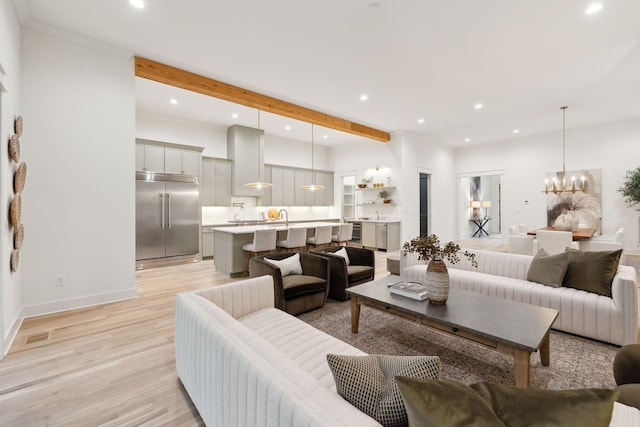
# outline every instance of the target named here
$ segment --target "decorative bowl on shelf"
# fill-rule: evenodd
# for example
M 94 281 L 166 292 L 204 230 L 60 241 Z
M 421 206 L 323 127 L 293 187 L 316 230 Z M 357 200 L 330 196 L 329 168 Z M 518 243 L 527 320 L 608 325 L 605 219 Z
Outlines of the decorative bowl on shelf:
M 366 188 L 366 184 L 357 184 L 360 189 Z
M 392 199 L 384 199 L 383 202 L 385 204 L 389 204 L 391 203 Z

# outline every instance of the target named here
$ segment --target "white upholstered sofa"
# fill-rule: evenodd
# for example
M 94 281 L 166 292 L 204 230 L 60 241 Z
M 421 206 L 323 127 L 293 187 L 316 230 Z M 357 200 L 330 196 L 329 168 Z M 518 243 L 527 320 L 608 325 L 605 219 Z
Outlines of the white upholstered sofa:
M 477 250 L 472 250 L 476 255 L 478 269 L 474 268 L 466 257 L 460 256 L 461 262 L 449 268 L 450 283 L 452 287 L 498 297 L 555 309 L 560 313 L 552 328 L 559 330 L 619 345 L 637 342 L 638 324 L 638 299 L 636 271 L 632 267 L 620 265 L 612 283 L 612 298 L 568 287 L 555 288 L 526 280 L 527 272 L 533 256 Z M 426 266 L 424 261 L 418 261 L 417 253 L 400 253 L 401 275 L 414 280 L 424 280 L 426 276 Z
M 207 426 L 231 427 L 250 426 L 381 426 L 378 422 L 361 412 L 336 393 L 334 379 L 326 360 L 326 354 L 364 355 L 365 353 L 335 338 L 274 307 L 274 296 L 272 276 L 263 276 L 195 292 L 178 294 L 176 298 L 175 326 L 176 366 L 179 377 Z
M 361 351 L 325 333 L 274 307 L 273 285 L 271 275 L 255 278 L 194 292 L 178 294 L 176 298 L 175 325 L 176 367 L 179 377 L 206 425 L 223 427 L 284 426 L 298 427 L 313 426 L 381 426 L 377 422 L 354 407 L 337 394 L 333 377 L 326 361 L 326 354 L 365 355 Z M 640 425 L 640 411 L 635 408 L 615 403 L 610 427 L 630 427 Z

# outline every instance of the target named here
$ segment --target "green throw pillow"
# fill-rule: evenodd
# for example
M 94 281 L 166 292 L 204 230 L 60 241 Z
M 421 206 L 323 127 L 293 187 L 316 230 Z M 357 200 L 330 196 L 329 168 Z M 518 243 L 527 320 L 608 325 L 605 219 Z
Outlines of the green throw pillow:
M 569 265 L 569 252 L 563 252 L 558 254 L 550 255 L 543 249 L 541 248 L 532 260 L 528 270 L 526 280 L 553 287 L 561 287 Z
M 614 404 L 618 394 L 617 390 L 601 389 L 555 390 L 547 390 L 528 388 L 520 388 L 513 386 L 483 382 L 469 386 L 493 407 L 493 411 L 508 427 L 535 427 L 570 426 L 609 427 Z
M 613 406 L 618 394 L 617 390 L 601 389 L 589 389 L 558 391 L 526 388 L 482 382 L 468 386 L 457 382 L 410 378 L 398 376 L 396 380 L 403 397 L 409 420 L 409 426 L 418 427 L 506 426 L 511 427 L 547 427 L 570 426 L 608 427 L 612 416 Z
M 436 356 L 395 356 L 381 355 L 353 356 L 327 354 L 327 360 L 335 380 L 337 392 L 355 407 L 373 418 L 385 427 L 407 426 L 407 416 L 401 395 L 395 380 L 398 375 L 421 378 L 438 378 L 440 370 L 440 359 Z
M 409 421 L 409 427 L 499 427 L 505 425 L 493 411 L 489 404 L 468 386 L 462 383 L 424 379 L 416 379 L 398 376 L 396 380 L 403 398 Z
M 569 255 L 569 266 L 566 273 L 563 284 L 565 286 L 583 290 L 605 296 L 611 297 L 612 293 L 611 289 L 613 278 L 617 272 L 619 260 L 623 250 L 609 251 L 583 251 L 567 248 Z

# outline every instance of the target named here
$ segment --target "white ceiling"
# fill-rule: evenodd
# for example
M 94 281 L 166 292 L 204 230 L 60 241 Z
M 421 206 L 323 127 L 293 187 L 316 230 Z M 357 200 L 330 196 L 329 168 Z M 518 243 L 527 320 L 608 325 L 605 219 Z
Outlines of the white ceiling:
M 600 0 L 604 7 L 597 15 L 583 13 L 592 0 L 320 0 L 233 0 L 145 0 L 145 9 L 133 9 L 127 0 L 13 0 L 25 26 L 41 27 L 45 24 L 109 44 L 138 55 L 389 132 L 406 131 L 456 146 L 513 138 L 515 128 L 523 136 L 562 129 L 561 105 L 568 105 L 567 129 L 640 117 L 640 0 Z M 202 97 L 176 90 L 179 95 L 170 95 L 169 88 L 139 80 L 136 85 L 138 108 L 164 111 L 226 126 L 233 123 L 229 105 L 219 100 L 203 109 Z M 309 126 L 299 134 L 280 132 L 287 120 L 263 113 L 266 132 L 309 141 Z M 339 133 L 322 140 L 323 128 L 315 131 L 316 142 L 327 143 L 356 139 Z M 234 107 L 248 126 L 257 125 L 256 111 Z M 179 105 L 168 104 L 167 97 L 177 97 Z M 366 103 L 358 99 L 363 92 L 370 96 Z M 480 111 L 473 108 L 476 102 L 485 105 Z

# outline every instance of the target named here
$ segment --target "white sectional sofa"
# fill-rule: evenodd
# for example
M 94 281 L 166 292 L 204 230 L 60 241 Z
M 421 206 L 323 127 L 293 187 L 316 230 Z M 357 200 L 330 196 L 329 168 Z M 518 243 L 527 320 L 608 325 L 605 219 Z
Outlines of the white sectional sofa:
M 176 366 L 179 377 L 207 426 L 231 427 L 250 426 L 381 426 L 378 422 L 361 412 L 337 394 L 334 379 L 326 360 L 326 354 L 365 355 L 361 351 L 333 337 L 274 307 L 274 293 L 271 275 L 256 278 L 191 293 L 179 293 L 176 298 L 175 326 Z
M 636 271 L 631 267 L 620 265 L 612 283 L 612 298 L 568 287 L 555 288 L 532 282 L 526 281 L 527 271 L 534 256 L 476 250 L 469 250 L 477 255 L 478 269 L 474 268 L 466 257 L 460 256 L 460 263 L 448 267 L 451 287 L 555 309 L 560 313 L 552 328 L 559 330 L 619 345 L 623 345 L 636 342 L 638 330 L 638 296 Z M 401 253 L 401 274 L 413 280 L 424 280 L 426 276 L 426 266 L 424 261 L 418 261 L 417 253 Z
M 326 354 L 365 355 L 361 351 L 312 327 L 289 314 L 274 308 L 273 282 L 270 275 L 194 292 L 178 294 L 176 298 L 175 325 L 176 367 L 179 377 L 206 425 L 223 427 L 286 426 L 295 427 L 318 426 L 381 426 L 376 421 L 358 410 L 337 394 L 333 377 L 326 361 Z M 640 410 L 615 402 L 610 427 L 628 427 L 640 425 Z

